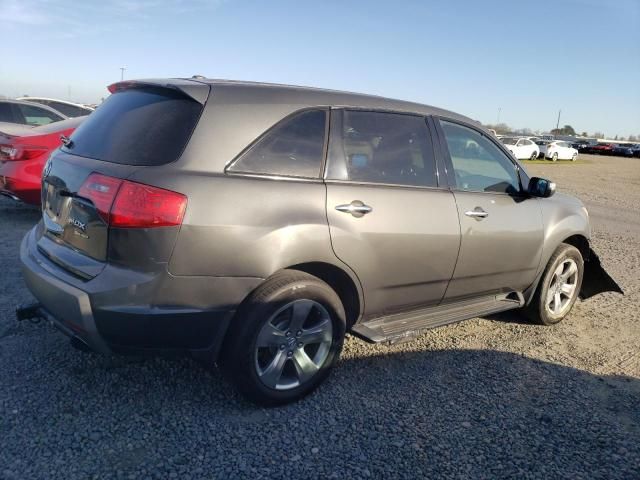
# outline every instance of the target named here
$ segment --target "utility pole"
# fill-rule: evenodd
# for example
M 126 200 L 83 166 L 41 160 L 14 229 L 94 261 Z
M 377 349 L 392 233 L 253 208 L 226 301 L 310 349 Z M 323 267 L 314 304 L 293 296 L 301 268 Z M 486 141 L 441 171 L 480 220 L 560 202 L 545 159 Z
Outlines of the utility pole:
M 561 113 L 561 108 L 558 113 L 556 128 L 557 131 L 559 129 L 559 125 Z
M 121 81 L 123 81 L 124 75 L 124 71 L 128 68 L 125 66 L 121 67 L 120 66 L 121 74 Z
M 496 125 L 498 125 L 500 123 L 500 119 L 501 107 L 498 108 L 498 109 Z

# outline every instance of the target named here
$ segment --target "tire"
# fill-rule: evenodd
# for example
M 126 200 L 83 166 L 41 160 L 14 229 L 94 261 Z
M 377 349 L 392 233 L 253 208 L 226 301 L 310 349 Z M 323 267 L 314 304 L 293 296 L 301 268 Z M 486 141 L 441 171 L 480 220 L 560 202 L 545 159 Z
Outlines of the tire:
M 571 161 L 574 162 L 577 160 L 578 154 L 573 154 L 571 158 Z
M 584 271 L 584 262 L 580 251 L 571 245 L 562 243 L 551 257 L 547 265 L 534 295 L 529 305 L 523 311 L 532 322 L 544 325 L 552 325 L 560 322 L 569 314 L 579 294 L 582 283 Z M 573 286 L 569 295 L 567 285 Z M 575 267 L 575 272 L 571 273 L 573 270 L 572 263 Z M 558 271 L 562 272 L 559 278 Z
M 533 151 L 529 159 L 532 161 L 537 159 L 538 155 L 538 153 L 539 152 Z
M 283 270 L 267 280 L 251 293 L 240 306 L 227 333 L 220 357 L 219 363 L 224 375 L 248 400 L 263 406 L 276 406 L 299 400 L 311 392 L 325 380 L 338 359 L 342 349 L 346 327 L 344 308 L 338 296 L 332 288 L 320 279 L 309 274 L 294 270 Z
M 551 159 L 553 162 L 557 162 L 558 158 L 558 156 L 557 152 L 552 155 Z

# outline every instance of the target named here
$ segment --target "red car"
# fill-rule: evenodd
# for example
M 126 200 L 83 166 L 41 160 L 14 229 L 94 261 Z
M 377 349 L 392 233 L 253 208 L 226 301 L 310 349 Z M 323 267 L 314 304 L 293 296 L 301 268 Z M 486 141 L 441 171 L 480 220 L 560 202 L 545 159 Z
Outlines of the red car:
M 609 144 L 601 143 L 599 144 L 593 145 L 590 150 L 590 153 L 599 154 L 612 154 L 615 147 L 613 144 Z
M 86 117 L 78 117 L 37 127 L 29 127 L 22 125 L 0 123 L 0 195 L 7 196 L 15 200 L 20 200 L 30 204 L 39 205 L 42 172 L 47 159 L 52 151 L 61 145 L 61 136 L 69 136 Z

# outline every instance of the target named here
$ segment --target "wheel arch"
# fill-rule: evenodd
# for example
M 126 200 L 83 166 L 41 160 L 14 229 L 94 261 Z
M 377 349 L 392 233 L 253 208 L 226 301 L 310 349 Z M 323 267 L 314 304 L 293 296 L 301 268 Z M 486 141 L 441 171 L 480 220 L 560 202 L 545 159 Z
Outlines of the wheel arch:
M 329 285 L 338 295 L 342 303 L 345 310 L 347 327 L 347 332 L 358 320 L 362 312 L 363 305 L 363 301 L 361 293 L 355 280 L 346 271 L 335 265 L 324 262 L 307 262 L 285 267 L 289 269 L 302 271 L 319 278 Z

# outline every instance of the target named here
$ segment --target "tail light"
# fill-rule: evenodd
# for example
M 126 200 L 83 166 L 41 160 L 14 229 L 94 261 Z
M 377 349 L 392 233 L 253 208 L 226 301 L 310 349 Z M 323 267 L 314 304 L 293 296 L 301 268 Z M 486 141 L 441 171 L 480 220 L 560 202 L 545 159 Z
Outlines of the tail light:
M 39 146 L 29 146 L 6 144 L 0 144 L 0 161 L 10 161 L 29 160 L 35 158 L 48 152 L 50 148 Z
M 146 228 L 181 225 L 187 204 L 187 197 L 179 193 L 130 181 L 115 178 L 95 173 L 92 173 L 87 179 L 79 190 L 77 195 L 92 201 L 102 219 L 111 226 L 121 228 Z

